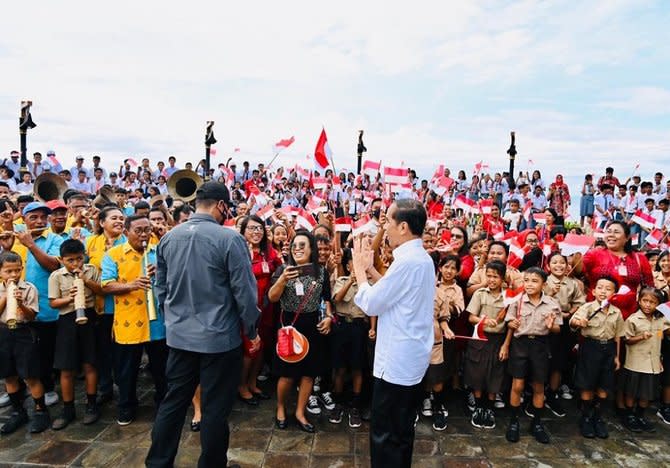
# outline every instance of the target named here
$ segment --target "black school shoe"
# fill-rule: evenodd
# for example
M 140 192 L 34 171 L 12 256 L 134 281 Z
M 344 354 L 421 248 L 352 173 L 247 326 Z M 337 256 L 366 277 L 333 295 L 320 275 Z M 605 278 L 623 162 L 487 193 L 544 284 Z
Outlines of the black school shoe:
M 11 414 L 9 419 L 0 428 L 0 434 L 6 435 L 14 432 L 24 425 L 29 421 L 28 415 L 25 409 L 22 408 L 20 411 L 13 411 Z
M 48 410 L 44 409 L 45 410 L 35 411 L 34 415 L 29 425 L 29 432 L 34 434 L 43 432 L 50 427 L 50 416 Z
M 520 424 L 518 418 L 512 418 L 508 426 L 506 433 L 506 441 L 513 443 L 517 443 L 520 439 Z
M 596 436 L 601 439 L 607 439 L 609 435 L 607 427 L 605 422 L 602 417 L 598 414 L 596 414 L 593 423 Z
M 579 425 L 581 435 L 586 438 L 592 439 L 596 437 L 594 422 L 593 418 L 591 416 L 583 415 L 580 420 Z
M 93 424 L 99 420 L 100 416 L 100 412 L 99 408 L 95 402 L 90 404 L 87 404 L 84 416 L 82 422 L 85 425 L 89 425 Z
M 638 423 L 639 426 L 641 430 L 645 432 L 652 433 L 656 431 L 656 429 L 653 424 L 645 418 L 643 417 L 637 417 Z
M 542 444 L 547 444 L 550 442 L 550 438 L 542 422 L 538 419 L 531 422 L 530 430 L 531 434 L 535 437 L 536 441 Z
M 642 428 L 638 419 L 635 415 L 631 413 L 625 416 L 623 420 L 623 424 L 625 428 L 633 432 L 637 433 L 642 432 Z
M 57 431 L 65 428 L 73 421 L 74 421 L 76 416 L 74 406 L 67 408 L 69 407 L 64 407 L 62 412 L 60 416 L 54 420 L 51 426 L 52 429 Z
M 566 412 L 562 404 L 562 400 L 554 393 L 549 393 L 545 401 L 545 405 L 554 415 L 558 417 L 562 417 L 566 416 Z

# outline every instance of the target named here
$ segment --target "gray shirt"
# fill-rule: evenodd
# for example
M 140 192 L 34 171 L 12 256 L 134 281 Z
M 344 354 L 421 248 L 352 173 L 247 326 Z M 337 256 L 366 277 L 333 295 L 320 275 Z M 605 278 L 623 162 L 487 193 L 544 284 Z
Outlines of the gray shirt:
M 157 248 L 157 270 L 154 290 L 158 301 L 164 309 L 167 344 L 171 347 L 183 350 L 202 353 L 220 353 L 234 349 L 241 345 L 240 329 L 252 340 L 256 337 L 256 322 L 260 313 L 257 306 L 257 285 L 252 271 L 249 249 L 243 237 L 233 230 L 222 228 L 211 215 L 194 213 L 187 222 L 174 228 L 162 238 Z

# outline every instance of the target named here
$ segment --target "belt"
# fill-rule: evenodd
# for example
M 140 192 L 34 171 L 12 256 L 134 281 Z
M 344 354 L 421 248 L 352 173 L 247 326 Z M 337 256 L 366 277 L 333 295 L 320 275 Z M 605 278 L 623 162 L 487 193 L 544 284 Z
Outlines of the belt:
M 0 322 L 0 328 L 7 329 L 11 329 L 9 330 L 15 329 L 26 328 L 30 325 L 26 322 L 17 322 L 12 325 L 10 325 L 5 322 Z
M 355 318 L 350 316 L 337 313 L 336 316 L 337 314 L 338 319 L 342 319 L 343 321 L 347 323 L 362 322 L 367 322 L 367 318 L 363 317 Z
M 616 343 L 614 339 L 603 340 L 589 337 L 585 339 L 600 345 L 607 345 L 612 343 Z
M 530 340 L 534 340 L 536 339 L 540 340 L 542 339 L 546 339 L 547 335 L 523 335 L 519 338 L 525 338 Z

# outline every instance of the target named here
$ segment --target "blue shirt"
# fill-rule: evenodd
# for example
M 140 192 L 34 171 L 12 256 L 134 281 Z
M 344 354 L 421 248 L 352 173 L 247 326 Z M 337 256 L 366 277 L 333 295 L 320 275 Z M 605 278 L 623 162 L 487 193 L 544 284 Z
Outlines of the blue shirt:
M 59 314 L 58 309 L 50 308 L 48 294 L 48 282 L 51 272 L 42 267 L 31 252 L 28 249 L 25 266 L 25 279 L 36 287 L 39 293 L 38 299 L 39 305 L 39 312 L 36 318 L 37 321 L 46 322 L 53 322 L 58 320 Z M 60 249 L 63 239 L 57 235 L 53 234 L 45 234 L 34 239 L 35 245 L 48 255 L 56 257 L 60 256 Z

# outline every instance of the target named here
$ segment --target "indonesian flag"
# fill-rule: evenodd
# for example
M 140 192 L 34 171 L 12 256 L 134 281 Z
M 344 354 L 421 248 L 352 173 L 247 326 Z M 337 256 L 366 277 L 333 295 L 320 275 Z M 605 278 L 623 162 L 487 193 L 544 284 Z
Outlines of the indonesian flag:
M 569 233 L 562 242 L 558 243 L 561 253 L 566 256 L 572 255 L 576 253 L 580 253 L 583 255 L 592 247 L 595 242 L 595 237 L 586 235 L 581 235 Z
M 432 189 L 434 192 L 441 196 L 445 194 L 454 183 L 453 179 L 443 176 L 441 176 L 434 180 L 434 183 Z
M 639 235 L 640 234 L 636 233 L 631 236 L 631 245 L 634 246 L 639 246 Z
M 300 207 L 298 210 L 293 212 L 294 215 L 297 215 L 296 220 L 297 225 L 311 232 L 317 224 L 316 220 L 314 218 L 310 213 Z
M 266 206 L 256 212 L 257 217 L 258 216 L 265 221 L 273 215 L 275 210 L 273 206 L 271 204 L 267 204 Z
M 295 169 L 296 173 L 303 179 L 309 179 L 311 173 L 308 169 L 304 169 L 300 166 L 296 164 Z
M 491 209 L 493 204 L 493 200 L 491 199 L 484 199 L 479 202 L 480 212 L 484 215 L 488 215 L 491 213 Z
M 657 310 L 663 314 L 667 320 L 670 320 L 670 302 L 667 302 L 662 304 L 657 307 Z
M 551 255 L 552 251 L 552 244 L 548 242 L 544 242 L 539 244 L 542 251 L 543 255 L 547 257 Z
M 362 217 L 357 221 L 353 221 L 353 226 L 352 235 L 357 236 L 364 233 L 370 232 L 376 226 L 372 218 L 366 215 Z
M 402 186 L 408 184 L 408 168 L 399 167 L 401 168 L 384 167 L 384 180 L 386 184 L 393 185 L 397 185 Z
M 229 219 L 224 221 L 223 227 L 229 229 L 235 230 L 235 220 L 233 219 Z
M 363 164 L 362 171 L 363 174 L 366 174 L 372 179 L 376 178 L 377 174 L 381 171 L 381 161 L 377 162 L 369 161 L 365 160 Z
M 510 266 L 517 268 L 520 266 L 526 253 L 527 253 L 524 247 L 520 245 L 517 239 L 513 239 L 509 245 L 509 253 L 507 263 Z
M 532 209 L 532 201 L 529 200 L 525 205 L 523 211 L 523 217 L 528 223 L 530 220 Z
M 511 230 L 513 231 L 503 232 L 505 231 L 500 231 L 494 234 L 493 237 L 495 240 L 499 240 L 504 242 L 508 245 L 510 245 L 513 240 L 518 238 L 519 233 L 517 231 Z
M 533 216 L 533 218 L 537 224 L 545 224 L 546 226 L 546 217 L 544 213 L 534 213 Z
M 331 148 L 329 147 L 325 129 L 322 129 L 322 131 L 317 142 L 314 153 L 314 159 L 315 165 L 324 170 L 329 166 L 329 162 L 332 156 Z
M 650 232 L 646 238 L 646 242 L 650 245 L 654 246 L 658 246 L 662 241 L 665 236 L 664 235 L 662 230 L 655 228 Z
M 138 165 L 137 161 L 132 158 L 128 158 L 127 160 L 128 164 L 132 167 L 137 167 Z
M 293 136 L 288 139 L 282 139 L 277 142 L 273 145 L 273 152 L 276 154 L 280 153 L 283 150 L 287 148 L 295 141 L 294 136 Z
M 643 212 L 640 208 L 635 213 L 631 218 L 631 220 L 642 227 L 646 228 L 650 230 L 653 229 L 656 223 L 656 219 L 652 216 Z
M 341 191 L 342 189 L 342 183 L 339 177 L 334 175 L 332 178 L 332 187 L 334 190 Z
M 436 170 L 431 179 L 431 184 L 434 184 L 439 178 L 443 176 L 444 170 L 444 166 L 442 163 Z
M 227 183 L 231 183 L 235 180 L 235 175 L 233 171 L 229 167 L 225 166 L 222 168 L 222 172 L 224 175 L 225 179 Z
M 407 183 L 401 184 L 387 184 L 389 191 L 394 193 L 406 191 L 411 190 L 412 186 L 408 181 Z
M 476 202 L 462 195 L 458 195 L 454 201 L 453 206 L 456 209 L 462 209 L 466 213 L 476 211 Z
M 251 179 L 244 183 L 246 192 L 247 191 L 249 199 L 252 196 L 261 203 L 267 203 L 267 198 L 265 194 L 255 185 Z
M 518 301 L 522 296 L 524 292 L 524 287 L 520 287 L 516 289 L 509 288 L 505 290 L 503 301 L 504 305 L 508 306 Z
M 324 177 L 313 177 L 312 180 L 312 184 L 315 190 L 326 190 L 328 185 L 328 180 Z
M 480 163 L 476 163 L 474 169 L 473 174 L 478 174 L 484 169 L 488 169 L 489 167 L 490 166 L 482 161 L 478 162 Z
M 328 211 L 328 207 L 322 204 L 323 200 L 316 196 L 312 196 L 307 204 L 307 209 L 310 213 L 315 214 Z
M 488 339 L 484 331 L 485 323 L 486 319 L 479 321 L 475 327 L 474 328 L 472 336 L 472 339 L 484 341 L 488 341 Z
M 603 301 L 602 307 L 606 307 L 609 303 L 619 307 L 620 302 L 619 301 L 631 295 L 631 292 L 634 296 L 635 292 L 630 289 L 627 285 L 621 285 L 618 291 L 607 300 Z
M 352 218 L 348 217 L 340 217 L 342 218 L 337 218 L 335 221 L 335 231 L 338 232 L 351 232 L 352 230 L 352 225 L 353 221 Z

